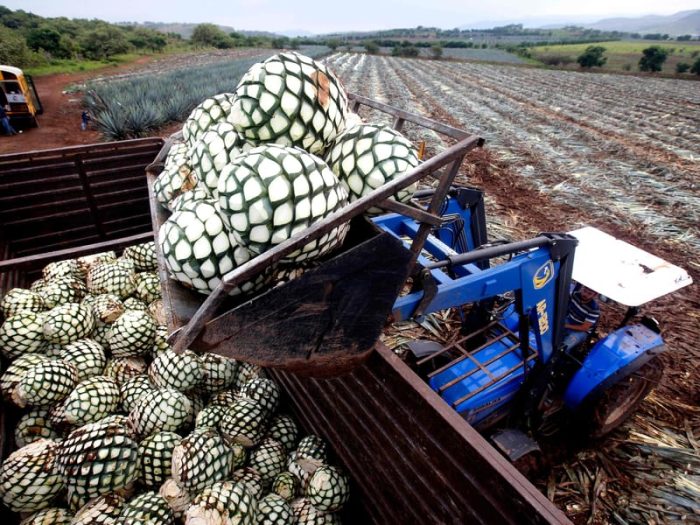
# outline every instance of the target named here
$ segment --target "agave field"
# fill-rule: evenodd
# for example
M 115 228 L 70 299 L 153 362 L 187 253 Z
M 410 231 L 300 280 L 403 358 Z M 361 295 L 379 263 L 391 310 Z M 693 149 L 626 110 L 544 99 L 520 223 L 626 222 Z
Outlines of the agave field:
M 526 60 L 514 54 L 501 49 L 493 48 L 442 48 L 442 57 L 451 59 L 511 64 L 527 64 Z M 423 58 L 432 58 L 433 56 L 431 48 L 419 47 L 419 56 Z M 393 47 L 379 47 L 379 53 L 385 55 L 392 55 Z M 360 52 L 365 52 L 364 46 L 354 46 L 351 51 Z
M 466 168 L 463 181 L 487 190 L 487 210 L 492 238 L 524 239 L 541 231 L 568 231 L 589 223 L 644 248 L 688 269 L 697 281 L 700 269 L 700 93 L 697 83 L 690 81 L 557 71 L 496 65 L 408 59 L 336 52 L 325 60 L 351 91 L 481 135 L 487 140 L 486 150 L 472 157 L 473 165 Z M 644 309 L 660 320 L 667 344 L 665 377 L 659 388 L 647 398 L 632 421 L 599 446 L 568 455 L 539 483 L 542 489 L 578 523 L 676 523 L 699 518 L 700 507 L 700 448 L 696 439 L 700 431 L 697 374 L 692 375 L 700 356 L 696 342 L 700 336 L 699 287 L 693 286 Z M 423 141 L 435 152 L 447 146 L 437 135 L 406 125 L 405 134 L 414 141 Z M 362 114 L 369 121 L 391 124 L 380 114 Z M 613 310 L 604 313 L 619 322 L 621 312 Z
M 232 56 L 230 52 L 209 53 L 187 57 L 188 61 L 168 60 L 145 69 L 118 77 L 98 78 L 79 88 L 85 92 L 83 102 L 92 116 L 96 127 L 107 140 L 121 140 L 143 136 L 169 123 L 183 121 L 195 106 L 205 99 L 216 94 L 233 91 L 242 75 L 251 65 L 268 57 L 271 50 L 254 49 L 236 53 Z M 308 46 L 300 51 L 308 56 L 315 57 L 326 53 L 328 48 L 321 46 Z
M 700 94 L 695 83 L 691 82 L 598 75 L 464 63 L 428 61 L 346 54 L 332 56 L 327 61 L 344 81 L 349 90 L 439 119 L 449 119 L 451 124 L 483 136 L 500 159 L 508 162 L 530 192 L 545 195 L 553 201 L 578 207 L 586 218 L 599 219 L 636 230 L 645 235 L 681 243 L 696 251 L 700 250 L 700 197 L 696 184 L 700 169 L 698 158 L 700 154 Z M 429 146 L 444 147 L 434 136 Z

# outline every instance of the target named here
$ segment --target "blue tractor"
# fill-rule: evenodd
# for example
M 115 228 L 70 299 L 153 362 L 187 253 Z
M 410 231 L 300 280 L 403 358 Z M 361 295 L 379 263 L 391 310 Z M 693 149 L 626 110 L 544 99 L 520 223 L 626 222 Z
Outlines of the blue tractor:
M 423 376 L 437 394 L 472 425 L 491 436 L 492 441 L 514 462 L 539 449 L 537 440 L 550 435 L 564 427 L 581 429 L 591 437 L 601 437 L 622 424 L 660 379 L 663 367 L 657 356 L 665 349 L 658 323 L 648 316 L 637 319 L 640 305 L 692 283 L 686 271 L 591 227 L 567 233 L 548 233 L 527 241 L 494 243 L 487 241 L 483 194 L 473 188 L 453 188 L 443 205 L 441 223 L 434 227 L 419 258 L 419 271 L 414 273 L 411 291 L 396 299 L 393 310 L 393 320 L 420 320 L 429 313 L 457 307 L 462 315 L 462 331 L 445 346 L 432 341 L 412 341 L 409 345 L 416 371 Z M 603 338 L 593 331 L 584 343 L 570 349 L 562 344 L 571 291 L 577 282 L 599 293 L 603 300 L 613 301 L 629 307 L 620 325 Z M 406 243 L 418 233 L 419 223 L 396 213 L 374 218 L 376 225 Z M 432 192 L 419 192 L 418 197 L 428 198 Z

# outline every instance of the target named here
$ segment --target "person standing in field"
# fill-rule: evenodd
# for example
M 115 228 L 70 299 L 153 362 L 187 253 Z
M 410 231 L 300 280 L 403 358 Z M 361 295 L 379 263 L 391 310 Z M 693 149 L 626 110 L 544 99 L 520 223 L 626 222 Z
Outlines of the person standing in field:
M 87 111 L 83 111 L 81 115 L 81 130 L 84 131 L 87 129 L 88 123 L 91 120 L 89 115 Z
M 9 117 L 6 110 L 10 108 L 1 106 L 0 107 L 0 124 L 3 130 L 5 135 L 16 135 L 17 131 L 13 128 L 9 120 Z

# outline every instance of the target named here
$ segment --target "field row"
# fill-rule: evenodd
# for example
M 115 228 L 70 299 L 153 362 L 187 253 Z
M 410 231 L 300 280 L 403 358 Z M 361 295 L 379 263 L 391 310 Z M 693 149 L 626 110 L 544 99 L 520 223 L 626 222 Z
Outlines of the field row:
M 489 146 L 512 165 L 514 172 L 528 181 L 532 191 L 545 194 L 556 201 L 579 207 L 584 215 L 608 221 L 661 238 L 683 242 L 700 251 L 700 192 L 696 185 L 700 170 L 700 129 L 700 93 L 693 82 L 661 79 L 646 79 L 642 82 L 632 77 L 586 74 L 463 63 L 451 63 L 359 55 L 337 54 L 326 59 L 351 90 L 424 115 L 448 114 L 452 124 L 486 137 Z M 430 137 L 427 144 L 441 147 L 437 137 Z
M 462 60 L 468 60 L 484 62 L 491 62 L 513 64 L 524 64 L 528 62 L 520 57 L 514 54 L 498 48 L 450 48 L 444 47 L 441 52 L 441 57 Z M 430 47 L 418 47 L 420 57 L 427 58 L 434 58 L 433 52 Z M 393 51 L 393 47 L 380 47 L 378 52 L 384 55 L 391 55 Z M 366 48 L 363 46 L 354 46 L 351 51 L 358 52 L 365 52 Z

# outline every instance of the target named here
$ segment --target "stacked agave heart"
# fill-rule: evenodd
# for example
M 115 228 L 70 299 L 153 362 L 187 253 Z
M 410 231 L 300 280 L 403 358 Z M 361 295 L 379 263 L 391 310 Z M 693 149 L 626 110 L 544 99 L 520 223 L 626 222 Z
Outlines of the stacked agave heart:
M 193 525 L 203 523 L 282 524 L 339 523 L 338 513 L 349 497 L 348 478 L 337 468 L 328 464 L 328 446 L 317 436 L 300 437 L 299 427 L 289 415 L 280 412 L 280 387 L 260 367 L 213 354 L 175 353 L 157 337 L 165 329 L 151 316 L 150 309 L 130 309 L 129 300 L 141 301 L 157 296 L 157 279 L 153 281 L 154 243 L 127 248 L 120 258 L 113 253 L 49 265 L 32 290 L 15 288 L 0 299 L 4 323 L 0 326 L 3 353 L 11 362 L 0 378 L 0 391 L 5 401 L 24 411 L 15 427 L 15 449 L 0 466 L 0 501 L 12 511 L 25 514 L 27 524 L 110 524 L 173 525 L 176 521 Z M 70 282 L 65 301 L 74 300 L 73 289 L 85 288 L 81 302 L 62 302 L 50 308 L 45 301 L 44 289 Z
M 252 66 L 241 79 L 234 92 L 221 94 L 205 100 L 193 110 L 182 129 L 183 140 L 171 146 L 154 190 L 159 202 L 172 213 L 159 232 L 159 240 L 171 277 L 197 292 L 208 294 L 219 284 L 224 276 L 249 260 L 286 241 L 355 200 L 405 173 L 418 164 L 418 152 L 398 131 L 382 126 L 362 125 L 358 116 L 348 111 L 348 98 L 340 81 L 324 64 L 295 52 L 283 52 Z M 251 293 L 299 274 L 317 259 L 342 245 L 349 225 L 341 225 L 282 259 L 279 266 L 264 273 L 232 290 L 231 294 Z M 394 198 L 403 201 L 409 199 L 415 187 L 400 191 Z

